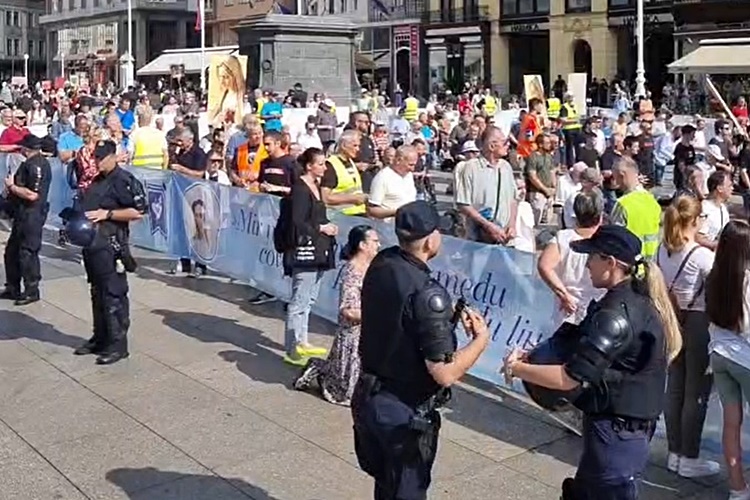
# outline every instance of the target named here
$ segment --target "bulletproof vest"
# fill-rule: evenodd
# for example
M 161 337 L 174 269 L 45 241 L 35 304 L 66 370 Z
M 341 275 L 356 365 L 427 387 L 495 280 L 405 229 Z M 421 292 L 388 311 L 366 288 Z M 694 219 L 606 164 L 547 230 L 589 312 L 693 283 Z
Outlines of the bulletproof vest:
M 362 296 L 362 322 L 359 348 L 362 361 L 362 370 L 377 377 L 385 390 L 394 394 L 407 404 L 418 404 L 436 393 L 440 388 L 428 372 L 415 335 L 408 331 L 410 318 L 404 318 L 404 311 L 410 310 L 410 302 L 417 291 L 426 285 L 430 278 L 425 265 L 422 269 L 397 247 L 392 247 L 380 252 L 371 265 L 363 283 Z
M 658 418 L 663 409 L 667 364 L 664 342 L 664 334 L 658 314 L 649 299 L 630 290 L 620 290 L 614 302 L 605 303 L 606 297 L 593 307 L 617 307 L 628 319 L 632 327 L 633 337 L 625 350 L 604 374 L 603 382 L 584 391 L 574 405 L 586 413 L 627 417 L 636 419 L 651 420 Z M 649 359 L 643 364 L 642 357 L 650 353 Z M 585 330 L 585 319 L 580 328 Z

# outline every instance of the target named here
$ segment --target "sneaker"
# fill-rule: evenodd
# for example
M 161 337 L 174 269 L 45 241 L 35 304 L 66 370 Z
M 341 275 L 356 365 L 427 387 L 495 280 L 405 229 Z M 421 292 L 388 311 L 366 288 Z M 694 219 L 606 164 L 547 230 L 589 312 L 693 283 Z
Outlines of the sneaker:
M 325 348 L 313 346 L 309 344 L 297 345 L 297 350 L 301 355 L 309 357 L 318 356 L 323 356 L 327 354 L 328 350 Z
M 302 367 L 307 366 L 308 358 L 303 356 L 297 351 L 292 354 L 286 353 L 283 358 L 283 362 L 296 366 Z
M 679 459 L 678 473 L 681 477 L 690 478 L 717 475 L 720 471 L 720 466 L 717 462 L 701 459 L 699 458 L 693 459 L 682 457 Z
M 667 469 L 674 473 L 678 473 L 680 462 L 680 455 L 670 452 L 669 451 L 667 459 Z
M 268 294 L 264 292 L 260 292 L 260 293 L 248 301 L 253 305 L 260 305 L 272 302 L 278 300 L 275 296 Z
M 750 487 L 746 487 L 745 489 L 737 491 L 733 490 L 730 490 L 728 500 L 750 500 Z

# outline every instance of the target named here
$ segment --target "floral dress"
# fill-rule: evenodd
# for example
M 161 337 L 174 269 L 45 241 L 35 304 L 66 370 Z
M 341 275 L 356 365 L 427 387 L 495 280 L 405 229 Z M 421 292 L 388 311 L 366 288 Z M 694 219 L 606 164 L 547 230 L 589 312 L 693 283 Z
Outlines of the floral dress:
M 339 312 L 339 325 L 328 357 L 320 375 L 319 382 L 323 397 L 328 401 L 335 404 L 348 405 L 360 373 L 360 360 L 358 349 L 361 328 L 359 322 L 355 324 L 348 320 Z M 344 269 L 339 301 L 339 311 L 346 309 L 354 309 L 359 310 L 361 306 L 361 295 L 364 273 L 356 269 L 351 263 L 346 263 Z

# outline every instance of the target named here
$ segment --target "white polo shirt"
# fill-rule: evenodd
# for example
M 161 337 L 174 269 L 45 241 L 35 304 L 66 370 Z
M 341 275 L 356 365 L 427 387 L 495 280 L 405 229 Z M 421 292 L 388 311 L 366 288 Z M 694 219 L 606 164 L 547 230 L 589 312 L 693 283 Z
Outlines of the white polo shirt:
M 417 195 L 417 191 L 411 171 L 404 176 L 399 174 L 390 167 L 386 167 L 379 171 L 373 179 L 370 188 L 368 203 L 374 206 L 381 207 L 386 209 L 395 210 L 406 204 L 416 200 Z M 390 222 L 392 218 L 388 218 L 385 222 Z

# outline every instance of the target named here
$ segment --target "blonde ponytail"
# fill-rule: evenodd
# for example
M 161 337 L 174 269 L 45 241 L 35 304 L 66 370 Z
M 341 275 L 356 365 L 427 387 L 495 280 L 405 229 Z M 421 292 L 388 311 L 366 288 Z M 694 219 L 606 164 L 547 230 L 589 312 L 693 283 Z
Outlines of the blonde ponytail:
M 688 229 L 691 225 L 695 224 L 702 211 L 702 204 L 694 198 L 689 196 L 682 195 L 675 200 L 664 210 L 663 227 L 663 243 L 670 255 L 680 251 L 684 248 L 688 240 L 685 234 Z
M 648 294 L 652 301 L 662 323 L 665 340 L 665 349 L 669 364 L 673 361 L 682 348 L 682 336 L 679 323 L 672 305 L 664 279 L 663 275 L 658 265 L 653 262 L 644 263 L 645 271 L 645 279 Z

